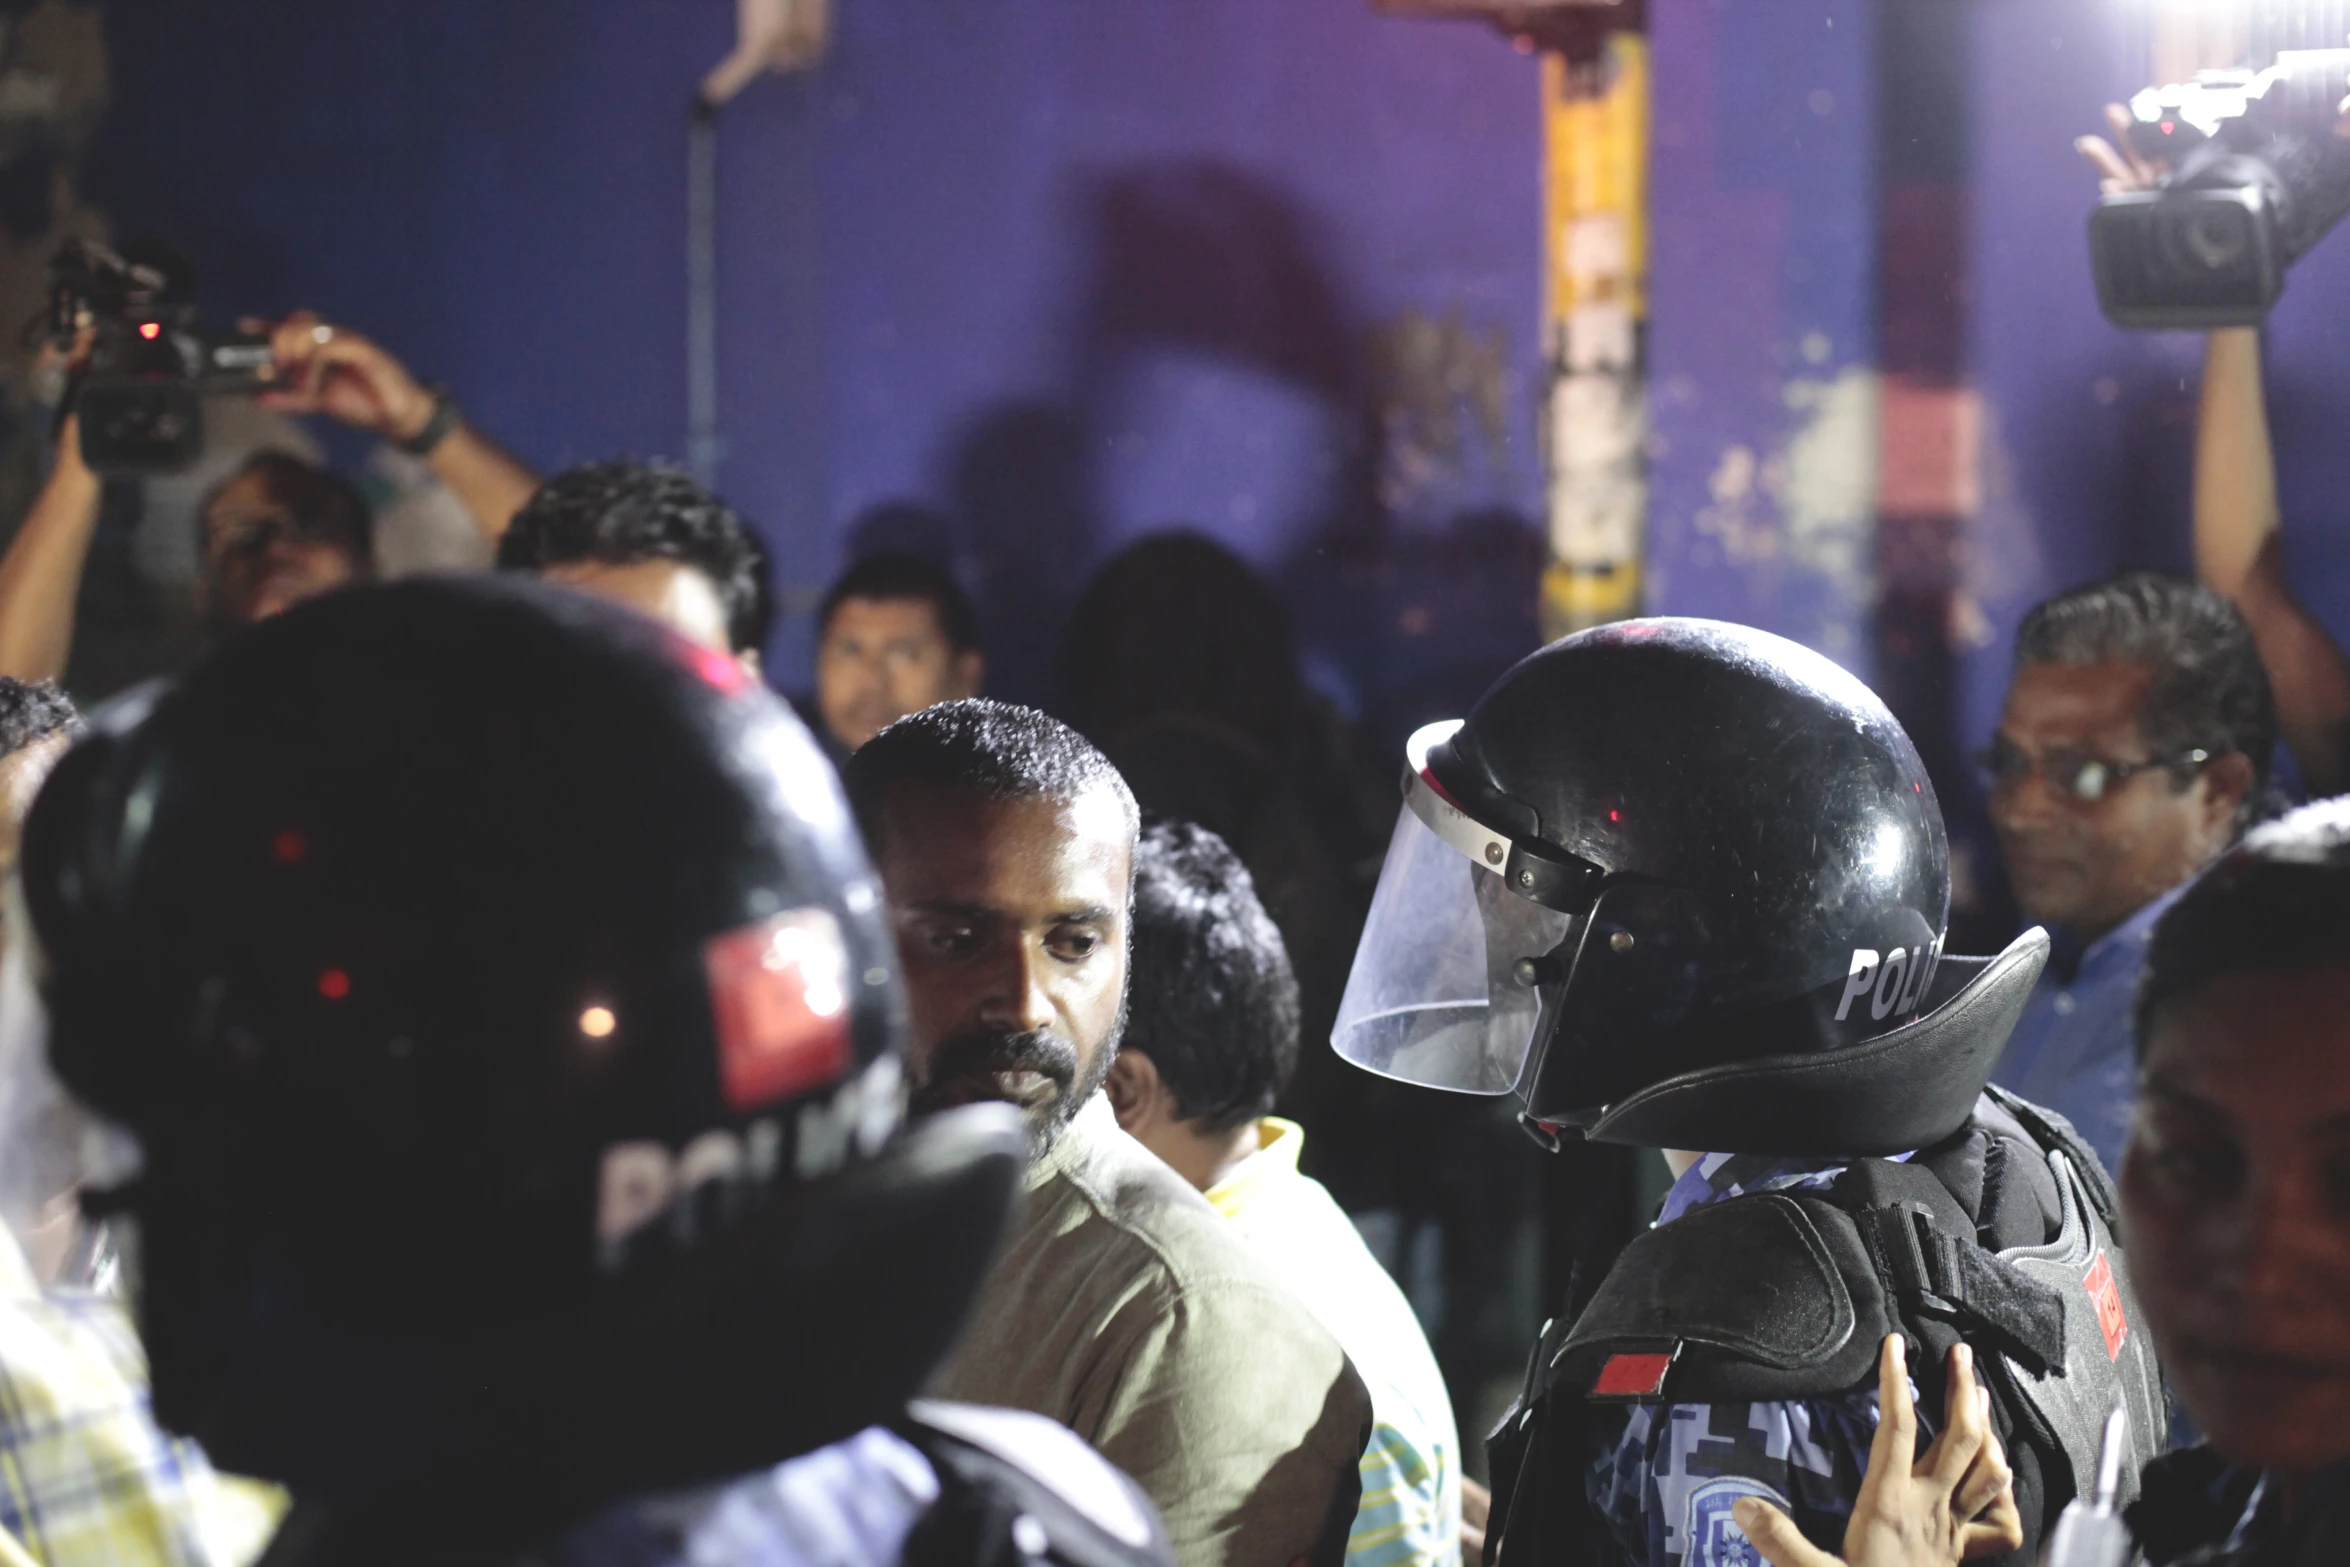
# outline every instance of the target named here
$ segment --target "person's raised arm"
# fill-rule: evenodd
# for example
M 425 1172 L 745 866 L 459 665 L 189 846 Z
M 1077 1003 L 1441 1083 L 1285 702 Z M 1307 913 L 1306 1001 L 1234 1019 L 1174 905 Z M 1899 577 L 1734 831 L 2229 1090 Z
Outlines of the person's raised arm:
M 2337 794 L 2350 785 L 2350 662 L 2321 624 L 2296 601 L 2286 584 L 2274 461 L 2263 393 L 2258 333 L 2248 328 L 2215 331 L 2209 335 L 2199 406 L 2193 489 L 2193 542 L 2198 577 L 2245 614 L 2272 686 L 2281 733 L 2312 796 Z M 2163 169 L 2130 150 L 2128 110 L 2113 104 L 2105 112 L 2115 138 L 2082 137 L 2075 146 L 2098 169 L 2106 192 L 2152 187 Z
M 2209 334 L 2200 391 L 2193 483 L 2194 548 L 2198 573 L 2207 585 L 2232 600 L 2240 598 L 2266 544 L 2278 532 L 2279 518 L 2272 449 L 2262 388 L 2259 340 L 2255 328 L 2222 329 Z
M 2324 627 L 2297 602 L 2286 583 L 2272 446 L 2265 411 L 2258 334 L 2250 328 L 2210 333 L 2199 408 L 2194 485 L 2193 537 L 2197 573 L 2205 583 L 2237 605 L 2250 625 L 2273 689 L 2280 729 L 2312 796 L 2337 794 L 2350 783 L 2350 663 Z
M 420 384 L 399 360 L 361 334 L 327 324 L 311 312 L 300 311 L 271 327 L 273 354 L 283 385 L 260 396 L 262 405 L 289 413 L 321 413 L 411 449 L 429 440 L 424 456 L 438 479 L 464 504 L 494 544 L 541 481 L 521 462 L 461 418 L 432 391 Z
M 69 416 L 60 423 L 54 467 L 0 562 L 0 674 L 26 682 L 61 679 L 70 651 L 81 579 L 96 531 L 102 491 L 101 481 L 81 459 L 77 418 Z

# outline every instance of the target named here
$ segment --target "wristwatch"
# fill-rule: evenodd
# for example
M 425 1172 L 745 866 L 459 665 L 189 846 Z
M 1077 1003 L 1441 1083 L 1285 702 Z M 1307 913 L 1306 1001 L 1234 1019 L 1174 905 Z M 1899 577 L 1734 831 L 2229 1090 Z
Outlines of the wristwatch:
M 419 457 L 427 457 L 461 421 L 461 411 L 447 388 L 437 384 L 427 388 L 433 398 L 433 411 L 425 424 L 412 437 L 396 442 L 404 451 Z

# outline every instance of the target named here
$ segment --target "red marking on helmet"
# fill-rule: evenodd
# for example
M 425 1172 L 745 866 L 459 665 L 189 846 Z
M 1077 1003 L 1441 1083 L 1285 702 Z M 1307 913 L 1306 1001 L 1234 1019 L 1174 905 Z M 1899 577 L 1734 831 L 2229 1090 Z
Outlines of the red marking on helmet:
M 846 950 L 837 923 L 829 912 L 809 907 L 715 936 L 703 945 L 703 961 L 718 1049 L 719 1083 L 728 1105 L 745 1112 L 840 1080 L 851 1069 L 849 984 Z
M 272 841 L 272 853 L 277 861 L 287 864 L 297 863 L 306 858 L 308 847 L 305 835 L 300 830 L 288 828 L 277 833 Z
M 320 996 L 331 1001 L 339 1001 L 347 998 L 351 990 L 351 982 L 347 972 L 338 968 L 328 968 L 320 973 L 317 980 L 317 990 Z
M 1922 793 L 1922 783 L 1917 781 L 1913 781 L 1913 792 Z
M 2176 125 L 2174 121 L 2165 120 L 2159 123 L 2161 134 L 2168 135 L 2175 133 Z
M 2117 1360 L 2128 1333 L 2128 1324 L 2108 1256 L 2100 1250 L 2083 1282 L 2084 1288 L 2095 1308 L 2099 1325 L 2111 1360 Z
M 159 323 L 150 321 L 141 323 L 138 328 L 139 335 L 144 339 L 153 340 L 159 336 L 161 329 Z
M 1430 767 L 1423 766 L 1419 775 L 1432 791 L 1457 810 L 1463 810 L 1463 814 L 1467 814 L 1459 802 L 1441 782 Z
M 707 683 L 729 696 L 738 694 L 748 685 L 748 678 L 740 663 L 736 659 L 712 649 L 694 647 L 689 650 L 688 659 L 695 672 Z
M 1661 1396 L 1663 1385 L 1674 1358 L 1671 1353 L 1620 1353 L 1610 1357 L 1603 1366 L 1591 1390 L 1593 1397 L 1650 1398 Z

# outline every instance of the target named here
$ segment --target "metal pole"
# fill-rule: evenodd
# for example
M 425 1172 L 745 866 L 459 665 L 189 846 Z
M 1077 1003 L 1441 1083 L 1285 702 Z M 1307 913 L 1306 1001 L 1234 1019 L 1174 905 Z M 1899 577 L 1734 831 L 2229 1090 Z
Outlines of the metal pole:
M 716 207 L 715 128 L 718 106 L 698 94 L 692 106 L 688 147 L 687 282 L 687 466 L 693 477 L 706 487 L 716 488 L 722 447 L 718 423 L 716 258 Z

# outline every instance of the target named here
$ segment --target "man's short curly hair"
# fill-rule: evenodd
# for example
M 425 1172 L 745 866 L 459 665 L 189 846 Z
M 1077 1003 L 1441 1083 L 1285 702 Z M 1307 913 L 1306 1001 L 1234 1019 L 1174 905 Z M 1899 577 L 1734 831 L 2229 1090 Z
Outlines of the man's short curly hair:
M 0 759 L 57 736 L 76 736 L 83 726 L 73 702 L 51 681 L 27 682 L 0 676 Z
M 1188 822 L 1158 821 L 1145 825 L 1137 849 L 1128 1024 L 1121 1044 L 1147 1055 L 1174 1096 L 1180 1116 L 1217 1135 L 1270 1112 L 1297 1065 L 1300 1028 L 1299 989 L 1283 938 L 1257 896 L 1250 873 L 1221 837 Z
M 544 483 L 517 513 L 499 544 L 497 563 L 501 569 L 537 571 L 579 563 L 627 566 L 662 559 L 699 569 L 716 588 L 727 617 L 730 642 L 737 653 L 764 645 L 773 612 L 767 557 L 758 535 L 723 500 L 680 470 L 661 464 L 630 460 L 609 460 L 575 467 Z
M 898 719 L 853 753 L 843 771 L 843 783 L 871 853 L 881 858 L 889 804 L 900 789 L 916 784 L 993 803 L 1040 799 L 1066 804 L 1098 788 L 1112 795 L 1132 831 L 1139 831 L 1139 810 L 1128 784 L 1106 757 L 1075 731 L 1036 709 L 974 697 L 938 704 Z

